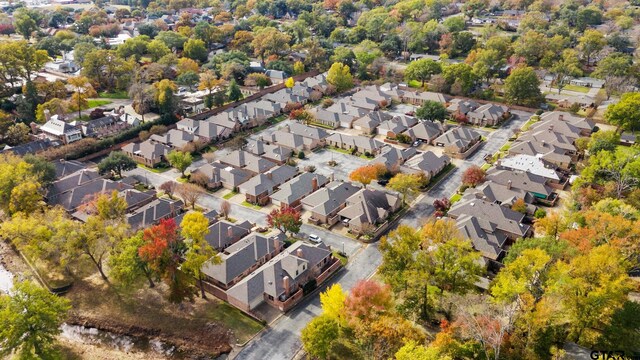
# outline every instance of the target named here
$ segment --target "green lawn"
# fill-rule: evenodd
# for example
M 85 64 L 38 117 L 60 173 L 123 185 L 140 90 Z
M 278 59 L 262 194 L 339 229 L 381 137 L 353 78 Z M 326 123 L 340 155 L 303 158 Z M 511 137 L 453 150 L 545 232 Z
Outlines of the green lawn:
M 487 163 L 485 163 L 485 164 L 481 166 L 481 169 L 485 170 L 485 171 L 489 169 L 491 166 L 491 164 Z
M 182 183 L 188 183 L 188 178 L 184 177 L 180 176 L 182 177 L 177 178 L 176 181 Z
M 529 130 L 530 127 L 540 119 L 536 117 L 533 117 L 527 121 L 521 128 L 521 129 L 523 132 Z
M 348 258 L 340 253 L 339 251 L 334 250 L 333 252 L 333 256 L 339 259 L 343 266 L 346 266 L 348 262 Z
M 561 90 L 566 90 L 575 92 L 588 93 L 590 90 L 591 89 L 587 87 L 574 85 L 569 84 L 562 88 L 564 89 Z M 554 89 L 558 89 L 556 88 L 554 87 Z
M 167 171 L 171 169 L 171 167 L 164 166 L 160 165 L 157 167 L 153 168 L 146 166 L 142 164 L 138 164 L 137 166 L 148 171 L 156 173 L 162 173 Z
M 408 86 L 414 88 L 422 88 L 422 82 L 417 80 L 411 80 L 408 82 Z
M 452 196 L 451 196 L 450 200 L 451 204 L 452 204 L 461 200 L 462 196 L 461 194 L 457 194 L 457 193 Z
M 238 194 L 238 192 L 232 191 L 228 193 L 223 196 L 224 197 L 222 198 L 227 200 Z
M 356 154 L 352 154 L 350 150 L 343 149 L 331 146 L 329 146 L 328 149 L 333 151 L 349 155 L 354 156 L 356 156 L 366 160 L 370 160 L 374 158 L 372 155 L 372 157 L 368 157 L 363 154 L 361 155 Z
M 241 204 L 246 207 L 258 210 L 260 210 L 262 207 L 258 205 L 252 204 L 250 203 L 245 200 Z
M 99 92 L 98 95 L 99 98 L 112 99 L 129 99 L 129 97 L 126 91 L 118 91 L 114 92 Z
M 321 123 L 315 122 L 309 122 L 309 125 L 317 127 L 324 128 L 330 130 L 334 130 L 334 128 L 330 126 Z
M 87 101 L 87 107 L 84 109 L 89 109 L 98 107 L 110 104 L 113 102 L 109 100 L 91 99 Z
M 245 344 L 250 338 L 261 330 L 264 326 L 258 322 L 244 314 L 236 308 L 224 302 L 219 302 L 216 306 L 212 306 L 207 309 L 206 316 L 207 318 L 221 323 L 232 330 L 239 344 Z
M 505 152 L 509 150 L 511 145 L 511 143 L 507 143 L 503 145 L 500 149 L 500 151 Z

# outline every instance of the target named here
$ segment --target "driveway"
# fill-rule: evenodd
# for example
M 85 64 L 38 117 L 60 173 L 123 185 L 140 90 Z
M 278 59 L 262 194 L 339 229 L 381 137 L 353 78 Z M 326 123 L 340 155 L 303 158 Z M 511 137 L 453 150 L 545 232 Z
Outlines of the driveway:
M 308 224 L 302 224 L 299 235 L 306 239 L 311 233 L 319 236 L 325 244 L 329 245 L 334 250 L 342 252 L 343 250 L 350 257 L 356 253 L 363 245 L 363 244 L 353 239 L 338 234 L 326 229 Z

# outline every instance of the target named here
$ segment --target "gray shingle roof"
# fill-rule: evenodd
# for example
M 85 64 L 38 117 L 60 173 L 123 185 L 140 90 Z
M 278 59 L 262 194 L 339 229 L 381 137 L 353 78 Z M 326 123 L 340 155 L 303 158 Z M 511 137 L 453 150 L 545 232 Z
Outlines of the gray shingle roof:
M 279 190 L 271 195 L 271 199 L 289 205 L 312 193 L 329 182 L 325 176 L 319 174 L 306 172 L 292 179 L 281 185 Z M 316 188 L 314 190 L 314 180 Z
M 356 193 L 361 188 L 347 182 L 337 182 L 337 181 L 329 184 L 325 187 L 302 199 L 302 204 L 312 209 L 311 211 L 325 216 L 340 208 L 346 203 L 346 199 Z
M 454 204 L 447 214 L 451 217 L 456 218 L 467 215 L 488 221 L 496 225 L 496 228 L 508 234 L 514 234 L 515 236 L 522 237 L 528 233 L 530 226 L 522 223 L 525 215 L 494 203 L 488 202 L 481 199 L 472 199 L 467 201 L 460 201 Z

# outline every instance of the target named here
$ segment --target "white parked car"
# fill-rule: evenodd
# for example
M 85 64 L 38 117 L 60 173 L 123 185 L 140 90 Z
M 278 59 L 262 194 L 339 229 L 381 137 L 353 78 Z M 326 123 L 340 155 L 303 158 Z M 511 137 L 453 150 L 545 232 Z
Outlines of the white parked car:
M 316 243 L 321 243 L 322 241 L 320 237 L 314 234 L 310 234 L 309 236 L 309 240 Z

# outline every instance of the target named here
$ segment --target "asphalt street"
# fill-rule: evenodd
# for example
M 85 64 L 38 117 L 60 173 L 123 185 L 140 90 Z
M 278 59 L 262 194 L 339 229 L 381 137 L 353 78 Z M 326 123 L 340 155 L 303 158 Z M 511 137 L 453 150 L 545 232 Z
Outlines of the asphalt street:
M 321 313 L 319 296 L 318 293 L 305 299 L 291 311 L 280 318 L 242 349 L 235 358 L 241 360 L 284 360 L 291 359 L 301 349 L 300 333 L 309 321 Z M 349 291 L 359 280 L 369 278 L 381 263 L 381 256 L 376 243 L 364 246 L 361 252 L 347 265 L 346 270 L 339 273 L 319 290 L 322 291 L 331 284 L 339 283 L 345 291 Z
M 514 115 L 510 121 L 498 129 L 487 134 L 487 140 L 476 152 L 466 159 L 462 165 L 455 168 L 434 187 L 430 190 L 408 211 L 400 222 L 402 224 L 418 227 L 431 216 L 434 211 L 432 204 L 434 200 L 441 198 L 450 198 L 456 191 L 461 184 L 461 177 L 465 170 L 472 165 L 483 166 L 485 155 L 497 152 L 508 140 L 513 134 L 514 130 L 520 129 L 525 122 L 529 119 L 532 114 L 524 111 L 512 110 Z

